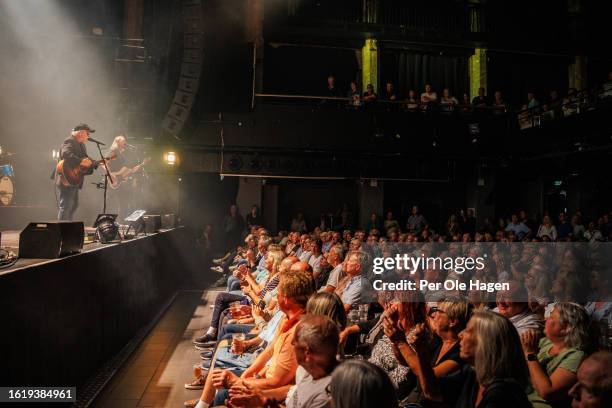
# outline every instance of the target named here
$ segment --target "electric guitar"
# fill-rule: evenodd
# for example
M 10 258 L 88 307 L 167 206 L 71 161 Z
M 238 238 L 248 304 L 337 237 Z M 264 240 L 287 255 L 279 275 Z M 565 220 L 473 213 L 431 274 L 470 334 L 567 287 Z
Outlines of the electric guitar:
M 116 157 L 115 153 L 101 160 L 93 160 L 87 157 L 83 158 L 79 164 L 79 165 L 71 167 L 67 165 L 63 159 L 58 162 L 56 166 L 56 174 L 60 182 L 64 187 L 79 186 L 81 185 L 84 179 L 85 175 L 89 175 L 93 173 L 94 168 L 106 161 L 112 160 Z
M 137 172 L 144 166 L 148 164 L 151 160 L 151 157 L 145 159 L 139 164 L 132 168 L 123 167 L 119 170 L 115 172 L 110 172 L 112 183 L 109 178 L 108 186 L 112 189 L 117 189 L 123 183 L 129 180 L 130 178 L 129 176 Z

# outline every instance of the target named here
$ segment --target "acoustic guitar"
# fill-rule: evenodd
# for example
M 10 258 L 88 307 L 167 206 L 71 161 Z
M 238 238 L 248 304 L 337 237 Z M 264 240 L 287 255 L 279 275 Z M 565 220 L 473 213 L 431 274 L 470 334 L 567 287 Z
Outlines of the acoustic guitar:
M 101 160 L 93 160 L 89 158 L 83 158 L 79 164 L 79 165 L 71 167 L 67 165 L 63 159 L 59 161 L 56 167 L 56 173 L 59 178 L 61 184 L 66 187 L 76 186 L 80 186 L 84 179 L 85 175 L 89 175 L 93 173 L 94 168 L 106 161 L 110 161 L 117 156 L 114 154 Z
M 119 170 L 115 172 L 111 172 L 112 183 L 109 179 L 109 186 L 113 189 L 117 189 L 123 183 L 129 180 L 131 175 L 137 172 L 144 166 L 148 164 L 151 160 L 151 157 L 145 159 L 139 164 L 132 168 L 123 167 Z

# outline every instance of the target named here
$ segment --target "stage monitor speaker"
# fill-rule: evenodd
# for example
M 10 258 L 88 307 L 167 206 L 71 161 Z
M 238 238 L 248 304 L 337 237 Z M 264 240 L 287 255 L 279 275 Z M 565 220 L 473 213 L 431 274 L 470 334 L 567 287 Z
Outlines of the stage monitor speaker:
M 176 226 L 176 219 L 174 214 L 164 214 L 162 215 L 161 224 L 161 228 L 164 229 L 168 229 L 175 228 Z
M 161 227 L 161 216 L 159 215 L 146 215 L 142 218 L 144 219 L 145 227 L 145 232 L 148 233 L 155 233 L 159 231 Z
M 62 221 L 51 221 L 47 222 L 32 222 L 21 232 L 19 240 L 19 258 L 40 258 L 49 259 L 58 258 L 67 255 L 80 252 L 83 248 L 84 236 L 84 226 L 83 222 Z

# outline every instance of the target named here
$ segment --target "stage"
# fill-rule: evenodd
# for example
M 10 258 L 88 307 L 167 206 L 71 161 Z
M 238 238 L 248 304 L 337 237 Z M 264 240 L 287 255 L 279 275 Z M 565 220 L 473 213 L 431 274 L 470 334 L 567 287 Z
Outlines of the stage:
M 19 255 L 19 239 L 20 231 L 14 230 L 9 230 L 5 231 L 0 231 L 0 246 L 5 249 L 7 249 L 16 254 Z M 67 258 L 63 258 L 55 259 L 36 259 L 34 258 L 18 259 L 15 264 L 8 268 L 0 269 L 0 276 L 6 273 L 16 270 L 39 264 L 43 264 L 53 262 L 59 262 Z M 93 233 L 95 229 L 86 227 L 85 230 L 86 239 L 81 253 L 84 253 L 101 248 L 105 248 L 116 244 L 102 244 L 98 242 L 92 242 L 91 240 L 87 241 L 87 235 Z M 144 235 L 135 239 L 141 239 L 145 237 Z M 77 256 L 78 254 L 71 256 Z
M 185 228 L 176 228 L 122 242 L 109 244 L 91 243 L 85 245 L 81 253 L 58 259 L 21 259 L 9 269 L 0 269 L 0 324 L 3 334 L 0 340 L 3 368 L 0 381 L 3 385 L 36 386 L 76 386 L 79 400 L 95 381 L 101 382 L 100 375 L 135 338 L 142 335 L 171 302 L 178 290 L 185 288 L 202 288 L 209 284 L 204 270 L 206 259 L 195 243 L 194 237 Z M 5 231 L 2 235 L 2 247 L 18 252 L 18 231 Z

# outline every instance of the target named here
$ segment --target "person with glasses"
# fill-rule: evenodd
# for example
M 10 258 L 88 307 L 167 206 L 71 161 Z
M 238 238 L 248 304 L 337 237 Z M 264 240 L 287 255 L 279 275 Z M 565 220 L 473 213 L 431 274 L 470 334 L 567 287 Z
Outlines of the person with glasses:
M 432 330 L 435 335 L 432 343 L 431 364 L 434 375 L 439 378 L 451 375 L 461 369 L 465 362 L 460 355 L 459 333 L 464 330 L 471 316 L 472 308 L 470 304 L 465 300 L 458 298 L 448 298 L 440 302 L 428 309 L 429 324 Z M 422 393 L 420 387 L 417 386 L 410 396 L 405 401 L 425 404 L 425 398 Z M 456 400 L 457 396 L 448 395 L 447 398 L 452 404 Z M 400 352 L 396 342 L 394 342 L 395 353 L 399 354 Z
M 460 356 L 467 364 L 451 376 L 437 378 L 431 363 L 428 338 L 423 323 L 410 331 L 403 329 L 394 315 L 386 315 L 384 325 L 385 335 L 389 337 L 397 347 L 405 361 L 415 373 L 424 396 L 429 400 L 460 408 L 474 407 L 483 408 L 528 408 L 532 406 L 526 395 L 532 390 L 529 384 L 529 372 L 522 352 L 520 339 L 517 331 L 509 319 L 499 314 L 486 311 L 478 311 L 473 314 L 466 327 L 460 334 Z M 449 396 L 456 397 L 454 402 L 447 400 Z

